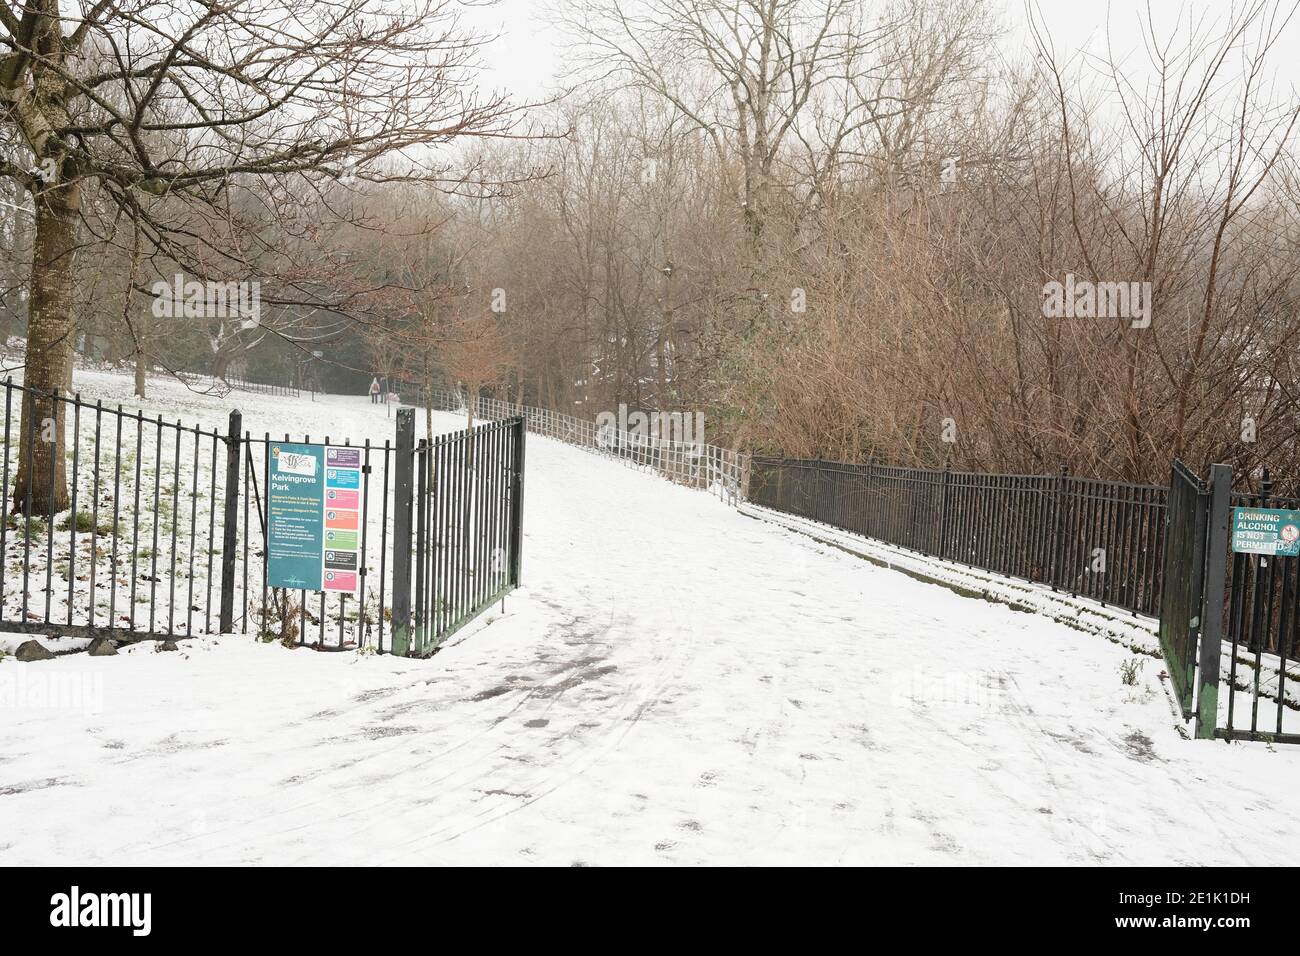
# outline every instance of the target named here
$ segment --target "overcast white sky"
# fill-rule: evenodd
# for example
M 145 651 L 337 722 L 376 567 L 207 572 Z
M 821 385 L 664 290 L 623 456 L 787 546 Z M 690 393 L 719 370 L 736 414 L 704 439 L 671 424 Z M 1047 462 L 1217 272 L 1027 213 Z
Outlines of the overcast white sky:
M 500 0 L 495 5 L 466 7 L 465 20 L 483 32 L 501 32 L 500 38 L 485 52 L 484 61 L 489 68 L 483 78 L 484 85 L 507 89 L 518 99 L 542 98 L 563 65 L 557 35 L 547 24 L 541 0 Z M 1119 0 L 1109 3 L 1098 0 L 1041 0 L 1038 6 L 1061 55 L 1090 45 L 1095 52 L 1103 51 L 1108 18 L 1115 48 L 1135 52 L 1134 60 L 1145 62 L 1139 24 L 1148 4 L 1142 0 Z M 1149 0 L 1159 31 L 1166 32 L 1201 16 L 1222 17 L 1231 5 L 1230 0 Z M 1289 41 L 1274 59 L 1283 88 L 1296 88 L 1300 80 L 1300 23 L 1292 23 L 1288 29 Z M 1028 49 L 1025 7 L 1019 0 L 1007 0 L 1002 7 L 1009 31 L 1005 46 L 1008 53 Z

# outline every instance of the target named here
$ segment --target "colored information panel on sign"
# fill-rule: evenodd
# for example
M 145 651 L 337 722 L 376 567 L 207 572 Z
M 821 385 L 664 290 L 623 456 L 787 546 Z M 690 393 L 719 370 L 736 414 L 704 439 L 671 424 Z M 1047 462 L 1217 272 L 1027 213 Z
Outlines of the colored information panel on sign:
M 328 488 L 326 496 L 329 507 L 355 509 L 359 508 L 359 491 Z
M 326 530 L 326 549 L 344 549 L 354 551 L 358 550 L 358 531 L 348 531 Z
M 324 547 L 325 475 L 325 450 L 319 446 L 281 443 L 271 445 L 268 492 L 267 577 L 269 586 L 321 591 Z
M 324 512 L 325 541 L 322 570 L 322 590 L 355 594 L 358 588 L 360 565 L 359 544 L 360 512 L 360 493 L 362 470 L 361 450 L 356 448 L 328 446 L 325 450 L 325 493 L 323 505 Z
M 340 468 L 328 468 L 326 476 L 328 486 L 333 489 L 358 489 L 360 485 L 360 469 Z
M 1300 511 L 1283 509 L 1233 508 L 1232 548 L 1233 552 L 1280 556 L 1300 556 Z

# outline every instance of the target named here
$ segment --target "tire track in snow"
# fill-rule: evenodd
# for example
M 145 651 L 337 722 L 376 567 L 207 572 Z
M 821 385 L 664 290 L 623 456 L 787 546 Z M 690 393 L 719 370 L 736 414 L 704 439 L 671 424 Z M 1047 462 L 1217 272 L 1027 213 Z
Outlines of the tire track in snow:
M 339 814 L 315 815 L 303 822 L 287 826 L 282 823 L 326 805 L 336 806 L 339 792 L 370 789 L 375 783 L 356 779 L 355 770 L 359 764 L 376 762 L 410 749 L 411 740 L 399 738 L 392 744 L 330 767 L 311 777 L 311 784 L 323 785 L 329 776 L 344 776 L 345 780 L 338 788 L 316 797 L 260 813 L 254 822 L 241 817 L 221 826 L 143 847 L 121 846 L 116 852 L 126 855 L 147 856 L 157 851 L 191 845 L 199 841 L 210 841 L 213 836 L 247 831 L 251 822 L 265 829 L 268 837 L 310 829 L 325 819 L 350 815 L 358 811 Z M 499 695 L 502 706 L 490 704 L 498 697 L 484 698 L 475 717 L 482 718 L 479 729 L 411 766 L 415 770 L 467 748 L 490 733 L 550 686 L 546 681 L 529 685 L 522 696 Z M 204 852 L 228 850 L 245 841 L 241 839 L 230 842 L 204 845 Z M 417 691 L 420 686 L 430 686 L 437 678 L 420 678 L 402 687 L 400 691 Z M 374 707 L 391 706 L 388 694 L 374 701 Z M 381 722 L 368 718 L 357 721 L 359 729 Z M 446 701 L 448 711 L 464 698 L 457 696 Z M 269 751 L 263 756 L 274 761 L 277 752 Z M 502 662 L 503 669 L 510 670 L 512 662 Z M 325 744 L 330 741 L 312 740 L 312 744 Z M 421 737 L 432 731 L 421 732 Z
M 473 784 L 491 776 L 494 788 L 527 795 L 481 807 L 486 797 L 481 797 L 445 818 L 431 831 L 387 844 L 382 857 L 367 853 L 371 862 L 386 863 L 409 859 L 410 855 L 449 843 L 464 835 L 529 808 L 584 773 L 618 748 L 646 713 L 660 701 L 666 689 L 679 681 L 696 654 L 689 642 L 687 629 L 678 622 L 674 628 L 676 639 L 658 640 L 658 647 L 667 648 L 668 653 L 655 655 L 655 665 L 648 680 L 637 680 L 635 686 L 622 696 L 616 709 L 602 711 L 598 734 L 576 733 L 573 726 L 557 740 L 570 741 L 571 750 L 533 770 L 516 771 L 500 781 L 497 775 L 524 765 L 511 762 L 485 769 L 480 766 L 459 768 L 469 774 L 468 779 L 457 780 L 459 793 L 477 792 Z M 591 713 L 577 713 L 577 717 L 590 719 Z M 667 602 L 668 606 L 681 606 L 673 602 Z

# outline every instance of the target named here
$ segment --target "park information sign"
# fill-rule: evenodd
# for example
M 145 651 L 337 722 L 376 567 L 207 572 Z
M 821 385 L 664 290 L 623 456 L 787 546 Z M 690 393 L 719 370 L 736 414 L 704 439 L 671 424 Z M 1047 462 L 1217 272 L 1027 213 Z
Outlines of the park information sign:
M 270 446 L 271 461 L 268 491 L 268 586 L 304 590 L 356 594 L 359 575 L 360 491 L 361 462 L 359 448 L 280 443 Z
M 324 447 L 311 445 L 280 443 L 271 445 L 268 487 L 267 572 L 269 586 L 320 591 L 324 538 L 323 514 L 325 497 Z
M 1300 511 L 1283 509 L 1233 508 L 1232 552 L 1279 556 L 1300 556 Z
M 325 535 L 323 563 L 323 590 L 355 594 L 357 590 L 359 567 L 360 503 L 361 485 L 361 449 L 329 446 L 326 451 L 324 519 Z

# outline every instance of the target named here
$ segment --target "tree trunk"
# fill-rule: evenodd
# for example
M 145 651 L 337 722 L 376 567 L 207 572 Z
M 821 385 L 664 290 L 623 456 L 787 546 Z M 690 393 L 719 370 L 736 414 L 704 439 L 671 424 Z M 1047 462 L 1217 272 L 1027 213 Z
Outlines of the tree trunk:
M 12 499 L 15 511 L 27 514 L 29 493 L 31 515 L 53 515 L 69 507 L 64 449 L 66 406 L 52 398 L 70 382 L 73 338 L 76 326 L 72 291 L 77 233 L 78 187 L 74 184 L 50 189 L 36 198 L 36 232 L 33 255 L 24 383 L 24 394 L 16 480 Z
M 134 392 L 135 396 L 144 399 L 146 396 L 146 365 L 144 352 L 138 349 L 135 354 L 135 383 Z

